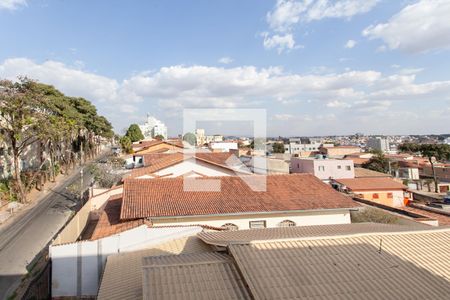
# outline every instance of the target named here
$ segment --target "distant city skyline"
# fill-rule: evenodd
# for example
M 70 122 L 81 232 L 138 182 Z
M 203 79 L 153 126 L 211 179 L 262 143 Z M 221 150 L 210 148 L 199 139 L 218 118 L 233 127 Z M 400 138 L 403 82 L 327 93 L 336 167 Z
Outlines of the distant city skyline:
M 384 0 L 296 1 L 289 0 L 267 1 L 181 1 L 112 1 L 0 0 L 0 34 L 4 42 L 0 48 L 0 78 L 14 79 L 22 75 L 53 85 L 68 95 L 84 97 L 94 103 L 100 112 L 112 122 L 118 134 L 131 123 L 144 123 L 147 111 L 166 124 L 169 137 L 182 133 L 182 108 L 267 108 L 267 136 L 312 136 L 345 135 L 361 132 L 368 134 L 448 134 L 450 117 L 450 29 L 450 2 L 443 0 L 388 1 Z M 251 129 L 242 124 L 202 125 L 207 132 L 229 135 L 251 135 Z

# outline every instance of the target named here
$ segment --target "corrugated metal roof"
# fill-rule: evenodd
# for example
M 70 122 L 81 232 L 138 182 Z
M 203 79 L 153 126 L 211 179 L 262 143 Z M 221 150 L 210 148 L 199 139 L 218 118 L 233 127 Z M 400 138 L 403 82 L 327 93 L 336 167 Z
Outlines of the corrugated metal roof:
M 217 253 L 202 253 L 198 254 L 185 254 L 176 256 L 156 257 L 144 258 L 143 277 L 143 299 L 181 299 L 179 300 L 191 299 L 195 300 L 200 299 L 251 299 L 247 290 L 234 264 L 228 255 Z
M 256 229 L 232 231 L 222 231 L 218 232 L 210 231 L 199 232 L 197 236 L 205 242 L 212 245 L 223 246 L 235 243 L 248 243 L 254 241 L 283 240 L 307 238 L 322 238 L 332 236 L 355 235 L 379 233 L 409 232 L 413 231 L 428 230 L 433 229 L 426 225 L 417 224 L 417 226 L 396 225 L 375 223 L 354 223 L 350 224 L 320 225 L 309 226 L 284 227 L 260 229 Z
M 142 258 L 152 256 L 171 255 L 185 253 L 195 253 L 212 251 L 211 247 L 204 243 L 194 236 L 173 240 L 148 249 L 108 256 L 108 258 L 99 290 L 98 299 L 118 300 L 127 299 L 142 299 Z
M 242 275 L 255 299 L 402 299 L 450 299 L 450 231 L 428 231 L 404 234 L 358 236 L 354 237 L 327 239 L 303 240 L 280 242 L 266 242 L 246 244 L 233 244 L 229 246 L 230 252 L 234 258 Z

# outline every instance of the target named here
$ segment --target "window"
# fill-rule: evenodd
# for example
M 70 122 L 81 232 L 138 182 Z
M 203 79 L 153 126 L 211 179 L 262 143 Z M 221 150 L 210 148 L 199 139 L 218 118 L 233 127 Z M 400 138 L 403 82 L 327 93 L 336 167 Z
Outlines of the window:
M 236 225 L 232 223 L 227 223 L 221 226 L 221 228 L 223 228 L 229 231 L 235 231 L 239 229 L 240 228 Z
M 266 221 L 262 220 L 257 220 L 259 221 L 250 221 L 249 224 L 249 228 L 251 229 L 266 228 Z
M 387 193 L 387 198 L 392 199 L 393 197 L 393 193 Z
M 349 171 L 351 170 L 351 166 L 346 166 L 346 170 Z
M 379 197 L 378 193 L 374 193 L 372 197 L 374 199 L 379 199 Z
M 296 223 L 290 220 L 283 220 L 285 221 L 280 222 L 279 227 L 292 227 L 296 226 Z
M 338 164 L 337 169 L 341 169 L 342 168 L 340 164 L 339 166 Z
M 318 169 L 320 171 L 325 171 L 325 166 L 319 166 Z

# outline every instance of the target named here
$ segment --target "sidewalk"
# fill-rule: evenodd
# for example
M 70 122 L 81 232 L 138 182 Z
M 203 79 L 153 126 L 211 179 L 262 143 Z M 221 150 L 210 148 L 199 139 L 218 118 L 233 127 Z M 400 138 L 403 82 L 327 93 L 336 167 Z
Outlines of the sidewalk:
M 8 208 L 9 205 L 7 204 L 0 208 L 0 229 L 16 219 L 20 217 L 23 213 L 37 205 L 51 190 L 57 188 L 65 182 L 70 178 L 76 176 L 80 171 L 81 167 L 85 167 L 98 158 L 102 157 L 106 153 L 102 153 L 95 158 L 85 161 L 83 165 L 71 170 L 69 174 L 60 174 L 55 178 L 55 182 L 47 181 L 43 187 L 41 191 L 34 188 L 28 193 L 27 198 L 28 202 L 23 204 L 17 202 L 17 207 L 13 209 L 12 214 L 10 208 Z

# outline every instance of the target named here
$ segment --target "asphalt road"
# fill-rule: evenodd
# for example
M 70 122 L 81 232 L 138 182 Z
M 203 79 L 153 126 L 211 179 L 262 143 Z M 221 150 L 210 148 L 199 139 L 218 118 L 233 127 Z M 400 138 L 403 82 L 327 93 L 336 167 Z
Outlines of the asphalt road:
M 53 189 L 48 191 L 46 195 L 34 206 L 26 209 L 20 212 L 13 221 L 8 222 L 0 227 L 0 299 L 6 299 L 15 289 L 19 284 L 23 275 L 27 273 L 26 267 L 33 259 L 48 243 L 55 236 L 68 220 L 71 214 L 79 208 L 78 201 L 65 189 L 73 183 L 81 184 L 81 178 L 80 169 L 79 169 Z M 91 175 L 85 165 L 83 175 L 84 188 L 87 188 L 91 181 Z

